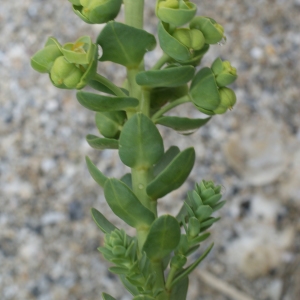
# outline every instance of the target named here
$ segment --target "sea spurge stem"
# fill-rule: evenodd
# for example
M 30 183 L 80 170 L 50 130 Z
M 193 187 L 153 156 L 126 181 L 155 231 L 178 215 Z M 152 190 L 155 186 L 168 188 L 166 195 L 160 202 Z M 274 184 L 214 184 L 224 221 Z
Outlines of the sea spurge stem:
M 201 243 L 210 237 L 208 230 L 218 219 L 213 214 L 226 203 L 222 200 L 221 187 L 210 181 L 201 181 L 193 191 L 188 192 L 187 198 L 176 218 L 168 214 L 161 215 L 157 211 L 157 201 L 163 201 L 164 196 L 180 187 L 188 177 L 194 166 L 196 154 L 194 147 L 180 149 L 175 145 L 165 150 L 163 138 L 156 125 L 166 126 L 183 135 L 189 135 L 206 124 L 212 117 L 192 119 L 184 116 L 169 115 L 170 110 L 191 102 L 197 110 L 211 116 L 224 113 L 235 105 L 236 96 L 233 90 L 227 87 L 237 79 L 237 71 L 228 61 L 217 58 L 210 67 L 197 68 L 212 44 L 220 43 L 225 38 L 223 26 L 209 17 L 195 16 L 197 9 L 195 4 L 187 0 L 157 0 L 155 12 L 159 20 L 158 37 L 163 54 L 160 60 L 151 62 L 152 69 L 145 70 L 144 55 L 155 48 L 157 43 L 155 36 L 143 29 L 144 0 L 69 0 L 76 15 L 89 24 L 106 23 L 94 44 L 89 36 L 80 37 L 74 42 L 62 45 L 53 37 L 48 38 L 46 45 L 31 58 L 32 68 L 41 73 L 48 73 L 53 86 L 65 89 L 82 89 L 88 85 L 97 92 L 78 91 L 76 95 L 78 102 L 88 110 L 95 112 L 95 123 L 100 135 L 88 134 L 86 138 L 87 143 L 96 150 L 110 149 L 117 152 L 121 160 L 129 171 L 118 178 L 108 178 L 88 157 L 86 160 L 89 172 L 98 185 L 103 188 L 107 204 L 119 219 L 136 230 L 136 236 L 129 236 L 123 229 L 119 229 L 94 207 L 91 211 L 93 218 L 100 230 L 105 234 L 104 245 L 98 249 L 112 265 L 109 270 L 119 276 L 126 289 L 131 293 L 134 300 L 186 300 L 190 274 L 212 249 L 213 244 L 203 251 L 200 257 L 186 267 L 187 257 L 199 248 Z M 121 88 L 101 74 L 96 73 L 98 60 L 113 62 L 125 68 L 127 76 Z M 125 23 L 114 21 L 124 3 Z M 116 300 L 112 296 L 102 293 L 103 300 Z M 98 47 L 102 48 L 102 55 L 98 58 Z

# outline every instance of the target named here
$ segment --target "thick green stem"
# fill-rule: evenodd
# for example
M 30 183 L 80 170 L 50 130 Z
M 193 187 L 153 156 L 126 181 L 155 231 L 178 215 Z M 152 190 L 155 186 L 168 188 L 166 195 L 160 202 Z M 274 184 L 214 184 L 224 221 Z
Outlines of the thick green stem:
M 165 52 L 162 56 L 155 64 L 151 69 L 152 70 L 157 70 L 161 69 L 161 67 L 169 61 L 170 61 L 171 58 L 170 58 Z
M 166 287 L 166 288 L 169 292 L 171 289 L 171 285 L 177 270 L 176 268 L 171 268 L 167 278 Z
M 153 212 L 155 216 L 157 216 L 156 205 L 156 201 L 153 200 L 147 195 L 146 188 L 148 184 L 153 178 L 152 173 L 150 169 L 132 169 L 132 184 L 133 190 L 135 194 L 143 205 Z
M 185 95 L 185 96 L 174 101 L 170 103 L 162 108 L 152 116 L 152 119 L 154 123 L 155 123 L 157 119 L 165 113 L 172 109 L 173 108 L 182 104 L 189 102 L 191 102 L 189 95 Z
M 138 240 L 139 254 L 143 253 L 142 252 L 142 248 L 146 240 L 149 230 L 150 229 L 137 229 L 137 238 Z
M 132 185 L 133 191 L 143 205 L 153 212 L 156 218 L 157 216 L 157 201 L 152 200 L 147 194 L 146 189 L 147 185 L 153 178 L 152 168 L 147 169 L 132 169 Z M 138 68 L 127 68 L 127 77 L 130 96 L 137 98 L 140 102 L 138 110 L 149 117 L 150 111 L 150 92 L 144 89 L 136 83 L 136 74 L 144 69 L 144 64 L 143 60 Z M 123 0 L 125 7 L 125 23 L 136 28 L 143 29 L 144 0 Z M 156 280 L 155 287 L 164 289 L 164 283 L 165 285 L 162 263 L 160 262 L 151 263 L 153 269 L 156 273 Z M 149 229 L 141 228 L 137 228 L 137 236 L 140 253 L 147 237 Z M 169 298 L 162 295 L 158 300 L 165 300 Z M 129 118 L 134 114 L 131 112 L 127 112 L 127 117 Z
M 155 286 L 156 289 L 165 289 L 165 282 L 163 270 L 163 266 L 161 261 L 157 261 L 159 262 L 151 262 L 153 271 L 155 271 L 156 275 L 156 279 Z M 162 296 L 158 299 L 162 299 L 166 300 L 166 297 L 161 295 Z M 164 291 L 163 294 L 165 295 Z
M 128 85 L 130 96 L 138 99 L 141 101 L 142 92 L 141 90 L 141 86 L 139 86 L 136 82 L 136 76 L 139 71 L 139 68 L 133 69 L 128 68 L 127 71 Z
M 130 26 L 137 27 L 135 28 L 143 29 L 143 22 L 144 4 L 144 0 L 123 0 L 125 7 L 125 23 Z
M 99 74 L 96 73 L 93 78 L 96 81 L 103 84 L 104 85 L 110 90 L 117 96 L 122 97 L 126 96 L 126 94 L 117 86 L 109 80 L 103 76 Z
M 150 91 L 151 90 L 144 88 L 142 90 L 143 93 L 142 98 L 140 104 L 140 111 L 144 114 L 149 117 L 150 115 Z

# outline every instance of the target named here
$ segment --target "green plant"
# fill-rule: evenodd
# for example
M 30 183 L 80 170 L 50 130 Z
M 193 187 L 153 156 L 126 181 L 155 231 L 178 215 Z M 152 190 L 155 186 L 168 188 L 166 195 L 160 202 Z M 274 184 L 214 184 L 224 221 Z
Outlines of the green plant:
M 187 295 L 188 283 L 188 276 L 207 255 L 213 246 L 208 247 L 198 259 L 189 266 L 185 267 L 188 256 L 199 248 L 201 242 L 207 239 L 210 235 L 207 231 L 218 219 L 211 215 L 224 205 L 226 201 L 222 201 L 221 188 L 210 181 L 203 180 L 188 193 L 187 198 L 177 216 L 164 215 L 157 217 L 157 200 L 178 188 L 184 183 L 193 167 L 196 153 L 192 147 L 181 151 L 174 145 L 165 152 L 162 138 L 156 126 L 159 124 L 187 134 L 203 126 L 216 114 L 223 114 L 235 104 L 236 98 L 234 92 L 226 86 L 234 82 L 237 77 L 236 70 L 228 62 L 217 58 L 210 67 L 205 67 L 196 72 L 196 68 L 211 45 L 218 43 L 225 38 L 223 27 L 211 18 L 199 16 L 195 17 L 197 6 L 186 0 L 156 0 L 156 14 L 159 20 L 158 31 L 159 42 L 164 54 L 153 66 L 150 70 L 145 70 L 143 61 L 145 53 L 152 50 L 157 46 L 155 37 L 143 29 L 144 0 L 124 0 L 125 24 L 114 21 L 122 4 L 122 0 L 68 0 L 72 3 L 74 12 L 86 23 L 107 23 L 99 35 L 95 45 L 88 36 L 81 37 L 74 43 L 61 44 L 53 37 L 48 39 L 44 48 L 36 53 L 31 60 L 32 67 L 39 72 L 48 73 L 53 84 L 59 88 L 80 90 L 86 86 L 90 86 L 101 93 L 93 93 L 82 91 L 77 91 L 77 100 L 86 108 L 96 112 L 95 119 L 96 125 L 102 137 L 87 135 L 86 139 L 90 146 L 96 149 L 118 149 L 121 161 L 131 169 L 131 173 L 125 175 L 120 179 L 108 178 L 86 157 L 86 161 L 91 176 L 103 189 L 108 204 L 114 213 L 130 226 L 136 229 L 136 237 L 132 237 L 114 226 L 95 208 L 91 209 L 92 217 L 98 226 L 105 234 L 105 243 L 99 250 L 107 260 L 114 264 L 109 270 L 118 275 L 126 288 L 133 296 L 135 300 L 160 299 L 185 300 Z M 123 87 L 119 87 L 97 72 L 98 61 L 110 61 L 126 67 L 127 75 Z M 168 111 L 186 102 L 192 102 L 196 109 L 210 116 L 204 119 L 193 119 L 163 115 Z M 98 45 L 102 47 L 103 55 L 98 57 Z M 103 299 L 115 299 L 103 292 Z M 164 272 L 169 268 L 166 278 Z M 181 27 L 188 23 L 190 27 Z

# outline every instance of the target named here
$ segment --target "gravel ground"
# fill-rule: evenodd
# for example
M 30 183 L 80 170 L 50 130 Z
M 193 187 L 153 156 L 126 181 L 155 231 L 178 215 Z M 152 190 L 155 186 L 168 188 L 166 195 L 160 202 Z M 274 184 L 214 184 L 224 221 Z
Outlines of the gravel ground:
M 198 1 L 200 14 L 211 16 L 224 25 L 228 39 L 225 46 L 215 46 L 202 62 L 208 67 L 216 56 L 228 59 L 238 70 L 240 79 L 233 85 L 239 100 L 233 111 L 215 118 L 202 129 L 186 137 L 160 127 L 166 146 L 176 144 L 182 149 L 194 144 L 197 154 L 197 162 L 187 183 L 160 202 L 161 212 L 176 213 L 187 190 L 203 178 L 214 180 L 223 186 L 228 203 L 221 213 L 222 220 L 211 229 L 215 246 L 213 251 L 191 278 L 189 300 L 203 299 L 208 300 L 242 299 L 219 291 L 217 281 L 204 282 L 203 276 L 208 272 L 230 286 L 256 300 L 295 300 L 300 298 L 300 219 L 300 101 L 299 97 L 300 59 L 300 0 L 274 0 L 246 1 L 228 0 Z M 54 300 L 58 299 L 83 300 L 100 299 L 101 292 L 106 291 L 120 300 L 132 299 L 121 287 L 116 277 L 107 272 L 108 264 L 95 249 L 103 242 L 103 236 L 92 222 L 89 212 L 90 207 L 97 207 L 115 224 L 123 226 L 106 205 L 102 190 L 91 179 L 85 166 L 84 156 L 89 155 L 108 176 L 119 177 L 127 171 L 119 160 L 117 152 L 92 150 L 85 141 L 85 134 L 96 133 L 93 113 L 81 107 L 75 99 L 75 91 L 63 91 L 52 87 L 47 76 L 34 72 L 29 65 L 30 56 L 42 47 L 48 36 L 55 36 L 62 43 L 75 40 L 80 36 L 88 34 L 95 38 L 102 26 L 85 24 L 73 14 L 68 1 L 54 1 L 32 0 L 14 1 L 2 0 L 0 14 L 1 33 L 0 38 L 0 132 L 1 136 L 0 155 L 0 300 Z M 109 63 L 101 63 L 98 70 L 120 85 L 125 74 L 124 70 Z M 146 29 L 155 33 L 156 20 L 153 11 L 154 1 L 147 1 Z M 195 116 L 199 114 L 187 105 L 185 110 L 178 110 L 177 114 Z M 147 58 L 148 65 L 161 54 L 157 51 L 149 54 Z

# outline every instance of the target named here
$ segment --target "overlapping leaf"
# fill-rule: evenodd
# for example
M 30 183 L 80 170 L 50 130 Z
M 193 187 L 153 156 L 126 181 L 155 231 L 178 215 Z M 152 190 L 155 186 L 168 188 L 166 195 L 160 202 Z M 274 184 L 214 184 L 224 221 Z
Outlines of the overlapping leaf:
M 142 113 L 137 113 L 126 122 L 121 133 L 119 140 L 119 154 L 121 159 L 124 164 L 132 168 L 143 167 L 150 167 L 158 161 L 164 152 L 163 143 L 162 138 L 158 130 L 151 120 Z
M 137 228 L 141 226 L 150 226 L 154 219 L 155 218 L 153 213 L 141 204 L 141 203 L 129 187 L 124 183 L 116 179 L 108 179 L 105 184 L 104 188 L 104 192 L 107 202 L 115 214 L 119 217 L 129 225 L 133 227 Z
M 136 79 L 137 84 L 142 86 L 155 87 L 176 87 L 188 83 L 193 77 L 195 72 L 195 68 L 191 66 L 181 66 L 177 67 L 171 67 L 160 70 L 154 70 L 144 71 L 137 74 Z
M 76 96 L 79 103 L 86 108 L 93 111 L 97 111 L 101 112 L 108 111 L 114 111 L 125 110 L 129 108 L 135 107 L 140 103 L 137 99 L 129 97 L 113 97 L 90 93 L 89 92 L 79 91 Z
M 171 162 L 153 181 L 149 183 L 146 190 L 148 195 L 153 199 L 157 199 L 162 197 L 174 190 L 180 187 L 184 182 L 188 176 L 192 169 L 195 161 L 195 152 L 194 148 L 188 148 L 177 155 Z
M 148 258 L 153 261 L 158 261 L 162 259 L 172 252 L 177 246 L 180 240 L 180 229 L 179 224 L 175 218 L 169 215 L 163 215 L 154 221 L 150 228 L 147 238 L 144 244 L 143 249 L 146 253 Z
M 130 68 L 134 68 L 138 67 L 142 60 L 146 52 L 154 49 L 156 45 L 156 41 L 154 36 L 144 30 L 135 28 L 122 23 L 112 21 L 108 22 L 98 37 L 97 42 L 103 49 L 103 54 L 100 60 L 103 61 L 111 61 L 122 65 Z

